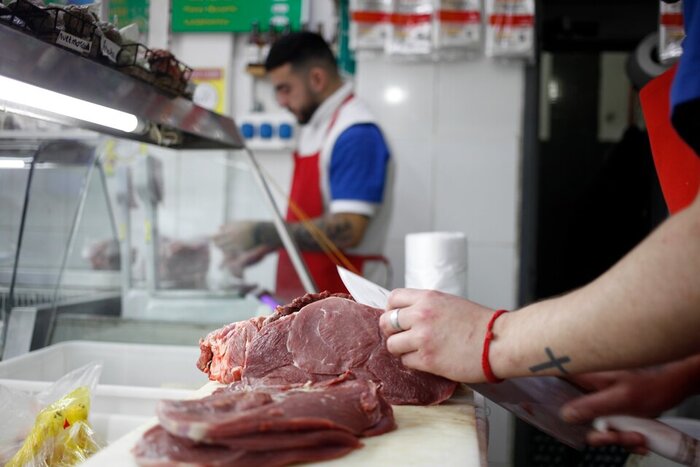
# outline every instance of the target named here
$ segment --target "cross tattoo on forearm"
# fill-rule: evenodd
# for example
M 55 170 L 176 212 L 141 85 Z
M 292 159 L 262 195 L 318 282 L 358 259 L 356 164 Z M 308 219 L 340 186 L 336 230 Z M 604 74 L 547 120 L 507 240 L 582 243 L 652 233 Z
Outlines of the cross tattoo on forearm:
M 563 374 L 568 374 L 568 371 L 564 368 L 564 364 L 568 363 L 572 360 L 567 356 L 557 358 L 549 347 L 545 347 L 545 352 L 549 358 L 549 360 L 540 364 L 530 367 L 529 370 L 534 373 L 551 368 L 556 368 L 560 370 Z

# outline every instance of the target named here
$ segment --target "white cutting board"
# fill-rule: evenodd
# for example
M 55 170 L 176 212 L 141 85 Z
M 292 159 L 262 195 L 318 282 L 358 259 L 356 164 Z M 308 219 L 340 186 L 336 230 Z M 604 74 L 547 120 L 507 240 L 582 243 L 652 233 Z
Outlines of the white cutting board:
M 485 454 L 480 451 L 477 428 L 476 413 L 472 392 L 465 390 L 439 406 L 393 406 L 395 417 L 398 427 L 395 431 L 378 436 L 361 439 L 364 446 L 339 459 L 314 463 L 313 466 L 386 466 L 390 465 L 413 466 L 446 466 L 477 467 L 481 465 Z M 130 452 L 143 433 L 157 422 L 155 417 L 152 421 L 126 435 L 101 451 L 87 461 L 83 466 L 94 467 L 119 466 L 128 467 L 137 466 Z M 222 385 L 215 383 L 209 383 L 196 392 L 196 397 L 203 397 Z

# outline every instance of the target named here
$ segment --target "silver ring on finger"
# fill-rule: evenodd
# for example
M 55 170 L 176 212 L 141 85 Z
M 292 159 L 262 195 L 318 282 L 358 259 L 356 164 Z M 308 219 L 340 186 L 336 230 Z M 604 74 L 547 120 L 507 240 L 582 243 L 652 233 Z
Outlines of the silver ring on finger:
M 405 329 L 401 327 L 400 323 L 399 322 L 399 313 L 400 309 L 396 308 L 391 312 L 390 317 L 390 322 L 393 328 L 397 330 L 398 331 L 405 331 Z

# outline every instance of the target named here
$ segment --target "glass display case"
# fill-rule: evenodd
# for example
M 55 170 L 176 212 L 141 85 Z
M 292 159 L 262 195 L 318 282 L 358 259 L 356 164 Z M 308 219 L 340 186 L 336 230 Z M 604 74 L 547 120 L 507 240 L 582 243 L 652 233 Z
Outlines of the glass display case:
M 63 340 L 81 339 L 194 345 L 208 331 L 226 323 L 269 312 L 275 301 L 276 254 L 272 253 L 240 274 L 231 274 L 212 239 L 224 224 L 239 221 L 267 220 L 274 224 L 302 285 L 298 293 L 315 292 L 315 287 L 284 223 L 272 193 L 252 153 L 246 150 L 233 120 L 200 108 L 184 97 L 174 97 L 121 71 L 43 42 L 0 21 L 0 79 L 17 86 L 14 95 L 0 85 L 0 294 L 5 358 Z M 137 124 L 127 129 L 116 128 L 109 122 L 62 111 L 30 96 L 46 91 L 85 103 L 133 115 Z M 20 95 L 25 85 L 32 86 L 25 98 Z
M 9 334 L 10 326 L 3 327 L 10 354 L 28 350 L 27 346 L 41 347 L 47 344 L 55 322 L 54 310 L 59 308 L 76 312 L 89 312 L 97 315 L 118 311 L 120 286 L 119 275 L 104 268 L 95 268 L 90 262 L 87 249 L 94 238 L 116 238 L 116 232 L 105 190 L 104 176 L 97 152 L 98 140 L 95 134 L 69 140 L 51 140 L 51 133 L 42 132 L 43 139 L 19 130 L 4 130 L 0 134 L 0 194 L 3 215 L 0 225 L 0 243 L 3 249 L 0 260 L 0 289 L 3 323 L 7 323 L 12 310 L 17 310 L 11 323 L 16 331 Z

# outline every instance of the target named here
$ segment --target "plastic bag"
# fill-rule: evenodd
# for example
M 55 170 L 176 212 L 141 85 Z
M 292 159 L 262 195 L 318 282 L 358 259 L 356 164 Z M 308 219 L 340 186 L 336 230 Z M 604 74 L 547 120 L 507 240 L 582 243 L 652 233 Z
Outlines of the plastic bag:
M 678 60 L 682 54 L 682 43 L 685 36 L 683 17 L 683 5 L 682 1 L 668 4 L 662 1 L 660 3 L 659 26 L 659 59 L 664 64 L 671 64 Z
M 5 421 L 0 427 L 0 462 L 9 467 L 67 466 L 78 464 L 97 451 L 99 447 L 95 441 L 95 436 L 88 422 L 90 403 L 90 395 L 97 383 L 102 368 L 101 364 L 93 363 L 70 372 L 48 388 L 38 394 L 32 395 L 0 385 L 0 410 Z
M 430 54 L 433 50 L 433 17 L 434 7 L 433 0 L 397 0 L 394 4 L 394 9 L 392 13 L 386 50 L 390 54 L 417 56 Z
M 383 51 L 388 37 L 392 8 L 392 4 L 391 0 L 350 0 L 350 17 L 351 15 L 349 46 L 351 50 L 370 50 Z
M 481 45 L 481 0 L 435 0 L 437 10 L 435 16 L 435 46 L 440 56 L 448 59 L 471 55 L 477 52 Z
M 486 0 L 485 8 L 486 12 L 485 54 L 490 57 L 519 58 L 533 59 L 535 48 L 535 4 L 534 0 Z

